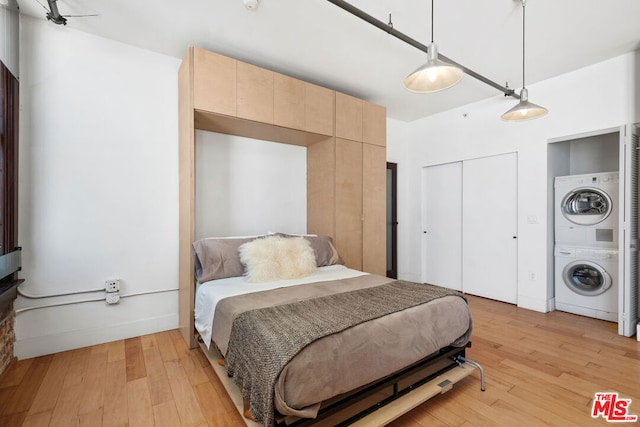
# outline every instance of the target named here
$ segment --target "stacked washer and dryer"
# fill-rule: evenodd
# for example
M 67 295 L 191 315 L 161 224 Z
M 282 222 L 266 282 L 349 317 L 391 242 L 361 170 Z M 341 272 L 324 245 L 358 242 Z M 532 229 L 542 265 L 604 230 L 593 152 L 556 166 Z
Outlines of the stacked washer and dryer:
M 554 185 L 555 191 L 555 307 L 559 310 L 610 321 L 618 321 L 618 212 L 619 172 L 610 172 L 556 177 Z

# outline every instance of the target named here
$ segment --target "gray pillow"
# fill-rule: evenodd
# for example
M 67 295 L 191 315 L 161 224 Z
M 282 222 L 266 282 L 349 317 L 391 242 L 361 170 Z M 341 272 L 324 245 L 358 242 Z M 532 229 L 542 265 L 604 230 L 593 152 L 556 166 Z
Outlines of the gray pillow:
M 339 255 L 330 236 L 303 235 L 303 237 L 309 241 L 316 257 L 316 263 L 318 267 L 327 266 L 337 264 L 344 264 L 344 262 Z M 275 233 L 287 237 L 298 237 L 297 235 L 293 235 L 282 233 Z
M 196 280 L 201 283 L 212 280 L 225 278 L 242 276 L 244 273 L 244 267 L 241 262 L 238 249 L 242 244 L 250 242 L 260 237 L 227 238 L 207 238 L 196 241 L 192 245 L 192 251 L 194 258 Z

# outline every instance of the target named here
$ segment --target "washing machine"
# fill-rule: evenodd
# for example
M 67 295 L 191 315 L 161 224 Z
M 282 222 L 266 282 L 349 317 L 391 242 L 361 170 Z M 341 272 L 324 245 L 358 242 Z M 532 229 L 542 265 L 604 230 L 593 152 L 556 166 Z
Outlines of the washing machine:
M 618 322 L 618 251 L 608 249 L 556 246 L 555 253 L 555 308 L 559 310 L 604 320 Z
M 615 172 L 564 176 L 556 177 L 554 182 L 555 202 L 555 245 L 562 245 L 601 248 L 618 248 L 619 198 L 619 173 Z

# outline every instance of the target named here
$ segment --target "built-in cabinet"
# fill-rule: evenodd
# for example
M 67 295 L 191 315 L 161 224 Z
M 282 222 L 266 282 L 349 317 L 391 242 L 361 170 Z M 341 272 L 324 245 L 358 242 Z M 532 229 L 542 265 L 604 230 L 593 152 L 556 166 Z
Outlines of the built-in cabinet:
M 386 264 L 380 262 L 386 259 L 386 234 L 379 232 L 386 227 L 386 199 L 379 196 L 386 194 L 386 110 L 382 107 L 336 91 L 335 99 L 336 117 L 336 139 L 331 143 L 312 144 L 308 148 L 308 230 L 313 233 L 334 235 L 336 246 L 346 265 L 352 268 L 382 275 L 386 275 Z M 324 196 L 317 198 L 310 195 L 320 191 Z M 332 204 L 323 202 L 332 199 Z
M 265 69 L 212 52 L 197 48 L 193 48 L 193 79 L 194 109 L 205 112 L 249 120 L 257 123 L 275 125 L 286 128 L 330 136 L 334 135 L 335 92 L 331 90 Z
M 199 48 L 190 47 L 179 70 L 180 182 L 180 330 L 193 348 L 193 310 L 194 290 L 191 245 L 195 234 L 194 207 L 195 202 L 194 159 L 195 129 L 199 129 L 307 147 L 307 232 L 332 236 L 338 251 L 348 267 L 383 275 L 386 271 L 386 108 L 363 100 Z

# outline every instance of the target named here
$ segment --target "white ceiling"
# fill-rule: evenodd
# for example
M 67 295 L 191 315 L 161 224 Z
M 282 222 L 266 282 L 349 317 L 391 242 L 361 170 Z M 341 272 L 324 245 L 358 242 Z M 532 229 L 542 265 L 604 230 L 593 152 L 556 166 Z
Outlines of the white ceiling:
M 179 58 L 183 56 L 187 45 L 194 45 L 337 90 L 386 106 L 390 117 L 405 121 L 410 121 L 485 98 L 503 95 L 499 92 L 467 75 L 458 86 L 435 94 L 415 94 L 407 92 L 402 85 L 403 78 L 426 60 L 426 54 L 350 14 L 325 0 L 261 0 L 257 9 L 249 12 L 240 0 L 192 0 L 170 1 L 146 0 L 58 0 L 58 8 L 63 15 L 99 14 L 93 17 L 69 18 L 68 27 Z M 528 0 L 526 4 L 526 86 L 640 48 L 640 0 Z M 522 84 L 522 4 L 520 0 L 435 0 L 435 37 L 440 53 L 501 85 L 520 88 Z M 386 23 L 390 12 L 395 29 L 426 45 L 430 40 L 431 5 L 430 1 L 351 0 L 350 3 Z M 45 19 L 44 0 L 18 0 L 22 13 Z M 540 104 L 545 103 L 531 91 L 530 100 Z M 513 101 L 505 100 L 505 110 L 513 106 Z

